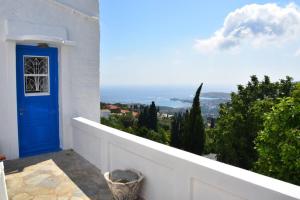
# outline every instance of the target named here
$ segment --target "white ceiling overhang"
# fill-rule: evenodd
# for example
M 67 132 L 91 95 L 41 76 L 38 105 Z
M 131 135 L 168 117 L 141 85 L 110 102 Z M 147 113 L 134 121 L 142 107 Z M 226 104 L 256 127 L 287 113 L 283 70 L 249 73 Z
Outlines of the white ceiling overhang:
M 4 38 L 8 41 L 27 42 L 42 42 L 58 44 L 65 45 L 69 45 L 74 46 L 76 41 L 72 41 L 68 39 L 67 29 L 64 27 L 35 24 L 27 22 L 17 21 L 7 20 L 5 23 L 6 37 Z

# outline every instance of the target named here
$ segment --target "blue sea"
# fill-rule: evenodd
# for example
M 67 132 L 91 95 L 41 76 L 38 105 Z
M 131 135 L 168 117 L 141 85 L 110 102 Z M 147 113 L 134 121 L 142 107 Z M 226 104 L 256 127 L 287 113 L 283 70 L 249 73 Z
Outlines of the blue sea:
M 190 103 L 183 102 L 179 101 L 172 101 L 171 98 L 186 99 L 192 99 L 196 91 L 197 87 L 187 86 L 178 87 L 154 86 L 153 87 L 147 86 L 143 86 L 138 87 L 134 86 L 102 86 L 100 90 L 100 98 L 101 102 L 110 103 L 121 103 L 128 104 L 135 103 L 146 104 L 150 104 L 153 100 L 157 106 L 166 106 L 176 108 L 184 108 L 192 106 Z M 225 92 L 223 91 L 229 92 L 229 90 L 223 89 L 216 89 L 212 88 L 209 90 L 204 90 L 204 92 Z M 203 99 L 210 99 L 205 97 L 200 97 Z

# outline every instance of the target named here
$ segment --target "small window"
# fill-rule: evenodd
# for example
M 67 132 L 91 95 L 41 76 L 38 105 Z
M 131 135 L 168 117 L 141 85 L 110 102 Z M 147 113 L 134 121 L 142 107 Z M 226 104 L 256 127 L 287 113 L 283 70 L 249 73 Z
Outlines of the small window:
M 49 57 L 41 56 L 24 56 L 24 78 L 25 96 L 44 95 L 49 95 Z

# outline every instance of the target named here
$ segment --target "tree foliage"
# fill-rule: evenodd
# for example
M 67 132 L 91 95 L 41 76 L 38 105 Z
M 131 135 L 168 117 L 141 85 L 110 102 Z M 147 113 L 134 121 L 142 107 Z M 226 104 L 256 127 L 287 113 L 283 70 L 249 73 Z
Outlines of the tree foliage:
M 155 105 L 154 101 L 152 101 L 151 105 L 150 105 L 148 113 L 149 113 L 148 118 L 149 116 L 148 121 L 148 128 L 152 130 L 157 131 L 157 114 L 158 110 Z
M 269 77 L 265 76 L 263 80 L 260 82 L 256 76 L 251 76 L 251 79 L 246 86 L 238 85 L 238 91 L 231 94 L 231 101 L 225 104 L 220 104 L 219 117 L 217 120 L 216 127 L 213 131 L 214 137 L 216 140 L 216 151 L 218 160 L 226 163 L 247 169 L 251 169 L 253 167 L 253 163 L 257 160 L 257 153 L 254 147 L 254 141 L 258 133 L 263 127 L 264 113 L 269 112 L 276 101 L 277 98 L 290 96 L 293 85 L 291 76 L 276 82 L 271 82 Z
M 148 112 L 149 110 L 148 106 L 145 106 L 143 109 L 142 107 L 138 118 L 138 127 L 148 127 L 148 122 L 149 116 L 148 118 L 149 114 Z
M 158 108 L 157 109 L 153 101 L 150 106 L 144 106 L 141 110 L 138 120 L 133 116 L 131 112 L 125 114 L 119 115 L 115 114 L 111 115 L 108 119 L 104 118 L 101 118 L 101 123 L 108 126 L 127 132 L 132 134 L 152 140 L 158 142 L 165 144 L 169 144 L 170 138 L 170 134 L 168 131 L 169 127 L 164 124 L 159 124 L 157 116 Z
M 124 115 L 111 115 L 108 119 L 104 118 L 101 118 L 101 123 L 108 126 L 124 131 L 131 133 L 133 133 L 133 129 L 136 123 L 136 121 L 132 114 L 133 113 L 128 113 Z
M 201 113 L 200 100 L 200 95 L 203 84 L 204 83 L 202 83 L 197 90 L 193 100 L 193 103 L 187 119 L 186 122 L 184 129 L 184 141 L 183 139 L 184 144 L 184 148 L 185 150 L 199 155 L 203 154 L 205 141 L 205 130 L 203 120 Z
M 136 129 L 135 130 L 134 134 L 141 137 L 148 139 L 164 144 L 169 144 L 169 137 L 167 131 L 166 131 L 162 128 L 158 128 L 158 131 L 156 131 L 149 129 L 145 127 L 141 127 Z
M 171 124 L 171 138 L 170 145 L 177 148 L 181 149 L 183 145 L 183 139 L 184 125 L 184 121 L 183 121 L 185 116 L 181 113 L 176 113 L 173 118 Z
M 282 98 L 280 102 L 273 107 L 271 112 L 265 114 L 265 121 L 263 130 L 259 132 L 258 136 L 255 141 L 256 149 L 258 153 L 258 160 L 255 164 L 254 170 L 260 173 L 299 185 L 300 185 L 300 94 L 300 86 L 299 83 L 291 97 Z
M 156 108 L 155 104 L 152 100 L 150 107 L 146 106 L 144 108 L 141 112 L 138 119 L 138 126 L 141 127 L 145 127 L 151 130 L 157 131 L 157 123 L 158 121 L 157 116 L 158 108 Z
M 205 129 L 203 119 L 201 114 L 200 99 L 200 95 L 203 84 L 201 84 L 197 90 L 193 102 L 192 107 L 189 112 L 187 109 L 186 113 L 182 114 L 181 113 L 174 115 L 171 125 L 171 146 L 185 150 L 195 154 L 202 155 L 204 151 L 205 139 Z

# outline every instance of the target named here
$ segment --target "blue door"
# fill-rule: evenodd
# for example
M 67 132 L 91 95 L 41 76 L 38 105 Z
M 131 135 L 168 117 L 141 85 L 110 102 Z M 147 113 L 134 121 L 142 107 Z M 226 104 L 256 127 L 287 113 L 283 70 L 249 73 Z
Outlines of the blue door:
M 43 153 L 57 151 L 59 150 L 58 105 L 58 53 L 57 48 L 44 48 L 33 46 L 17 45 L 16 48 L 17 85 L 18 119 L 19 145 L 19 151 L 20 157 L 28 156 Z

